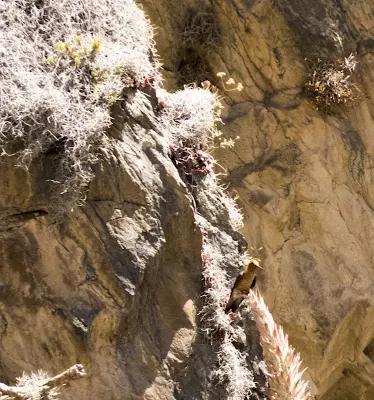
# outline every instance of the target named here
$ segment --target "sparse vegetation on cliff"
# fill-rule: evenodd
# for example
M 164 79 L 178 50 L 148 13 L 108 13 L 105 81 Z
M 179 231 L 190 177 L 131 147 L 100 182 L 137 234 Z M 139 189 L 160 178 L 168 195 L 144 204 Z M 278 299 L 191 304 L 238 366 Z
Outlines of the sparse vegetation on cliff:
M 162 122 L 170 136 L 170 147 L 171 157 L 178 170 L 181 177 L 186 184 L 196 186 L 196 175 L 207 175 L 213 172 L 213 165 L 215 161 L 209 152 L 215 138 L 219 134 L 215 124 L 219 119 L 219 104 L 217 96 L 208 91 L 192 85 L 186 86 L 184 90 L 171 94 L 164 92 L 163 94 L 166 105 L 162 113 Z
M 225 268 L 225 258 L 220 250 L 218 241 L 216 241 L 213 232 L 207 233 L 203 237 L 203 244 L 202 257 L 204 265 L 203 275 L 204 285 L 204 303 L 200 313 L 202 320 L 202 328 L 204 333 L 209 340 L 213 341 L 219 338 L 220 344 L 218 354 L 218 368 L 214 369 L 211 376 L 213 380 L 225 384 L 225 389 L 229 399 L 234 400 L 244 399 L 256 385 L 252 371 L 249 369 L 246 358 L 246 352 L 242 353 L 235 345 L 237 343 L 242 343 L 246 341 L 245 329 L 233 323 L 232 317 L 224 312 L 224 305 L 228 298 L 229 289 L 231 281 L 229 276 Z M 200 223 L 203 227 L 205 222 L 201 219 Z M 237 261 L 239 264 L 239 256 Z
M 93 175 L 91 166 L 99 160 L 99 149 L 107 127 L 111 124 L 111 106 L 120 100 L 124 89 L 159 88 L 160 78 L 150 27 L 143 14 L 131 0 L 96 0 L 86 4 L 76 0 L 67 0 L 61 3 L 55 0 L 40 0 L 20 2 L 2 2 L 0 6 L 0 100 L 1 111 L 0 148 L 2 157 L 15 157 L 20 167 L 29 168 L 34 161 L 45 156 L 52 157 L 56 167 L 51 180 L 55 189 L 55 202 L 50 206 L 54 212 L 68 212 L 84 199 L 85 191 Z M 249 396 L 256 386 L 251 362 L 240 348 L 247 345 L 245 326 L 240 325 L 224 312 L 224 304 L 229 294 L 233 275 L 237 272 L 242 257 L 237 240 L 243 217 L 233 198 L 229 197 L 221 186 L 213 168 L 215 161 L 210 152 L 219 134 L 216 125 L 220 117 L 220 104 L 216 93 L 192 85 L 174 94 L 162 93 L 166 97 L 159 102 L 161 126 L 169 140 L 171 159 L 194 199 L 196 222 L 203 234 L 203 303 L 200 313 L 201 330 L 210 343 L 214 342 L 217 349 L 216 364 L 209 365 L 211 385 L 221 385 L 228 399 L 241 400 Z M 1 398 L 43 399 L 48 394 L 49 398 L 57 398 L 56 386 L 64 382 L 60 377 L 49 378 L 41 373 L 22 377 L 16 387 L 0 385 Z M 185 33 L 190 40 L 200 41 L 200 35 L 211 28 L 211 22 L 194 18 Z M 222 86 L 227 90 L 242 90 L 242 85 L 229 78 Z
M 231 281 L 227 268 L 231 261 L 240 265 L 247 255 L 236 253 L 236 259 L 228 261 L 220 246 L 219 234 L 214 228 L 215 222 L 220 226 L 226 225 L 229 231 L 238 231 L 242 225 L 242 216 L 233 199 L 229 197 L 219 185 L 213 167 L 215 161 L 209 152 L 219 134 L 216 127 L 220 115 L 217 94 L 188 85 L 183 91 L 166 95 L 162 118 L 163 123 L 171 134 L 170 156 L 178 170 L 181 177 L 193 195 L 197 206 L 196 220 L 202 232 L 203 243 L 202 258 L 204 266 L 203 273 L 204 290 L 203 295 L 203 305 L 200 311 L 203 334 L 212 342 L 219 340 L 218 365 L 211 373 L 211 380 L 224 386 L 228 399 L 241 400 L 250 395 L 256 386 L 253 373 L 249 367 L 245 355 L 236 347 L 240 343 L 246 343 L 246 330 L 223 311 L 230 292 Z M 307 384 L 302 378 L 302 374 L 299 370 L 301 363 L 299 354 L 295 354 L 281 328 L 275 324 L 273 319 L 261 296 L 252 292 L 249 297 L 249 303 L 253 311 L 254 318 L 257 324 L 268 367 L 266 374 L 269 378 L 270 386 L 270 398 L 279 400 L 287 398 L 295 400 L 306 400 L 310 398 Z M 242 90 L 242 86 L 230 79 L 225 84 L 235 86 L 234 90 Z M 218 77 L 223 81 L 224 73 L 219 73 Z M 212 213 L 211 206 L 218 207 Z M 221 214 L 226 221 L 218 219 Z
M 37 1 L 1 1 L 0 8 L 0 99 L 1 114 L 0 137 L 0 154 L 17 157 L 19 166 L 28 168 L 34 160 L 45 154 L 54 154 L 56 171 L 51 179 L 55 194 L 55 208 L 59 205 L 66 211 L 79 204 L 92 177 L 92 165 L 97 159 L 97 151 L 101 137 L 111 122 L 110 105 L 121 96 L 122 89 L 128 86 L 147 84 L 156 85 L 160 80 L 159 65 L 155 53 L 151 27 L 141 11 L 132 0 L 96 0 L 84 3 L 78 0 L 41 0 Z
M 351 76 L 356 66 L 357 61 L 352 53 L 348 58 L 345 58 L 343 62 L 336 66 L 325 62 L 320 59 L 316 63 L 311 70 L 310 77 L 307 86 L 308 90 L 312 93 L 315 102 L 318 108 L 324 109 L 328 109 L 335 105 L 340 104 L 351 105 L 357 98 L 358 88 L 353 84 Z
M 215 16 L 211 9 L 204 7 L 198 11 L 190 8 L 188 17 L 182 33 L 182 39 L 185 46 L 198 51 L 203 51 L 218 45 L 219 39 L 218 29 Z
M 171 94 L 164 94 L 162 101 L 166 104 L 161 115 L 162 122 L 170 134 L 170 155 L 181 177 L 193 195 L 196 205 L 196 221 L 203 233 L 203 242 L 202 257 L 204 266 L 203 273 L 204 290 L 203 295 L 203 305 L 199 314 L 201 318 L 201 328 L 204 335 L 211 343 L 219 341 L 219 349 L 217 355 L 218 364 L 211 372 L 210 376 L 212 384 L 220 384 L 224 389 L 229 400 L 241 400 L 250 394 L 255 385 L 253 373 L 245 355 L 237 348 L 237 344 L 246 342 L 245 329 L 234 323 L 231 317 L 224 312 L 224 304 L 230 291 L 231 279 L 227 269 L 230 265 L 237 269 L 241 261 L 238 245 L 233 252 L 235 259 L 229 259 L 221 247 L 220 229 L 226 229 L 228 238 L 235 243 L 229 235 L 239 230 L 242 226 L 242 215 L 235 202 L 218 183 L 218 178 L 213 168 L 215 161 L 210 152 L 220 134 L 216 126 L 220 118 L 220 105 L 216 92 L 187 85 L 184 90 Z

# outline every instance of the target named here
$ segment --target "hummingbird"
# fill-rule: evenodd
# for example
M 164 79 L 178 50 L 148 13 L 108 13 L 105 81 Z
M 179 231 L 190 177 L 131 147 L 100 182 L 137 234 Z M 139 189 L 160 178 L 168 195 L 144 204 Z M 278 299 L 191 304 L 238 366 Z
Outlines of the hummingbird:
M 233 313 L 238 309 L 241 303 L 248 295 L 250 290 L 255 286 L 256 280 L 256 273 L 258 268 L 261 268 L 260 264 L 260 260 L 255 258 L 250 258 L 246 264 L 243 271 L 237 278 L 232 289 L 230 297 L 225 308 L 225 313 L 228 313 L 231 309 Z

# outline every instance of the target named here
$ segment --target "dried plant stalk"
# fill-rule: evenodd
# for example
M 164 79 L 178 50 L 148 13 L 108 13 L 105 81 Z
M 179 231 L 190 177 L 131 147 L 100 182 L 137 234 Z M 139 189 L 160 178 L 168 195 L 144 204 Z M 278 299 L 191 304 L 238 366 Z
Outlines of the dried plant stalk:
M 51 378 L 44 371 L 38 371 L 38 373 L 28 375 L 24 373 L 22 377 L 17 379 L 17 386 L 10 386 L 0 383 L 0 400 L 32 400 L 51 399 L 49 400 L 57 399 L 59 393 L 58 388 L 74 380 L 80 379 L 86 376 L 86 373 L 82 365 L 76 364 L 65 371 Z
M 276 400 L 311 400 L 312 398 L 309 392 L 309 384 L 301 378 L 305 370 L 300 371 L 302 362 L 300 358 L 300 354 L 295 352 L 294 348 L 288 343 L 288 335 L 285 334 L 282 327 L 276 324 L 268 308 L 259 292 L 251 291 L 248 298 L 249 303 L 260 334 L 260 338 L 263 349 L 268 371 L 270 388 L 269 393 L 269 399 Z

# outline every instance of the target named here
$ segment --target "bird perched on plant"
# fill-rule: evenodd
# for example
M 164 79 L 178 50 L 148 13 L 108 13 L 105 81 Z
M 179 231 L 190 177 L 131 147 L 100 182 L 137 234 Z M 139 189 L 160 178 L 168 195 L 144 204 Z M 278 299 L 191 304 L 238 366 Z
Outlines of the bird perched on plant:
M 231 309 L 233 313 L 238 309 L 241 303 L 248 295 L 250 290 L 255 286 L 256 280 L 256 273 L 258 268 L 261 268 L 260 264 L 260 260 L 255 258 L 250 258 L 246 264 L 243 271 L 237 278 L 232 289 L 230 297 L 228 302 L 225 308 L 225 313 L 228 313 Z

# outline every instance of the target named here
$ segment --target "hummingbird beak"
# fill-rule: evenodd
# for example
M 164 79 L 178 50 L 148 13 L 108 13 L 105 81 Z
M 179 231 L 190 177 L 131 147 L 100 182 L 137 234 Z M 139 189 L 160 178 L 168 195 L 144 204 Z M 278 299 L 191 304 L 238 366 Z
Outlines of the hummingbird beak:
M 263 266 L 262 268 L 260 264 L 261 261 L 259 259 L 255 258 L 254 258 L 250 260 L 250 263 L 254 264 L 257 267 L 263 270 L 264 270 Z

